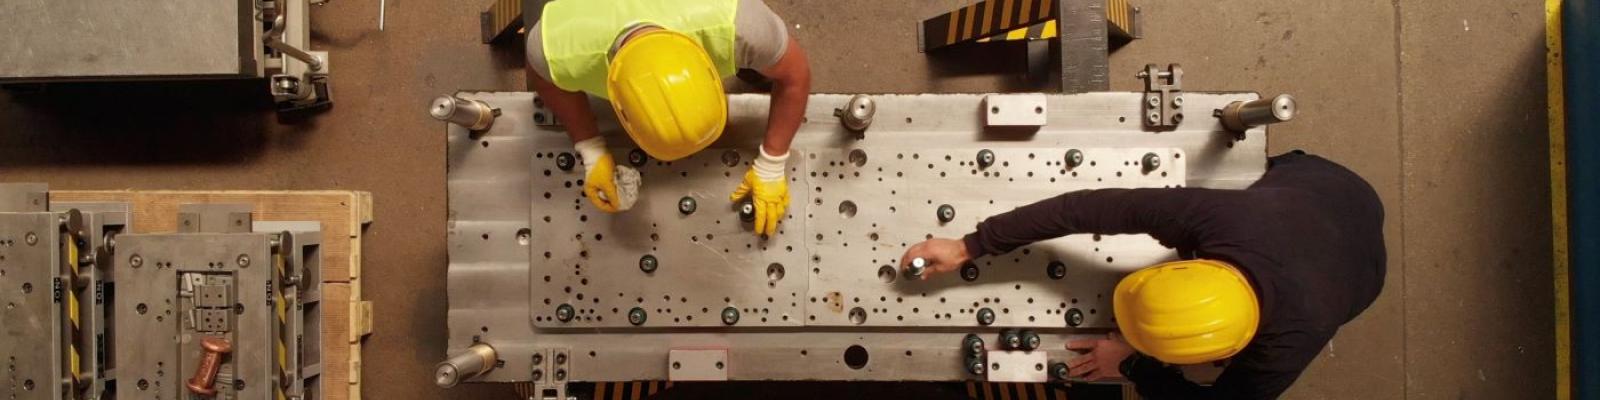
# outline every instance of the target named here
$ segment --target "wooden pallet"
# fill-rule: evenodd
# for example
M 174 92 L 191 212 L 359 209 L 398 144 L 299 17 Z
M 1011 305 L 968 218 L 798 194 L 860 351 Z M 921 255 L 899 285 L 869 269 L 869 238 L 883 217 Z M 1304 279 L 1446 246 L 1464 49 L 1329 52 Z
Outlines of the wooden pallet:
M 176 231 L 178 209 L 181 204 L 247 204 L 253 207 L 252 218 L 256 221 L 319 221 L 324 237 L 322 245 L 323 309 L 322 339 L 324 400 L 360 400 L 361 341 L 372 330 L 372 304 L 361 300 L 361 245 L 363 228 L 372 221 L 372 201 L 370 193 L 353 191 L 49 191 L 50 202 L 104 202 L 127 203 L 131 210 L 130 233 L 163 233 Z M 339 390 L 340 385 L 347 385 L 349 390 Z

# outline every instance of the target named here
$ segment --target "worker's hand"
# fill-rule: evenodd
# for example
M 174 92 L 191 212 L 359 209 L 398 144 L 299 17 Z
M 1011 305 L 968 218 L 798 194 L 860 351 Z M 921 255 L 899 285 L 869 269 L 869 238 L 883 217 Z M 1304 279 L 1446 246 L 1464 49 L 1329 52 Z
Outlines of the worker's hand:
M 790 198 L 788 192 L 787 182 L 780 178 L 776 180 L 765 180 L 758 176 L 757 171 L 753 168 L 745 174 L 742 182 L 730 197 L 730 201 L 738 202 L 747 196 L 751 197 L 755 212 L 754 231 L 757 235 L 773 235 L 779 222 L 785 214 Z
M 916 258 L 922 258 L 928 263 L 921 277 L 922 280 L 927 280 L 931 275 L 955 271 L 970 260 L 964 241 L 957 239 L 934 238 L 911 246 L 900 259 L 900 267 L 903 272 L 910 266 L 912 260 Z
M 618 192 L 615 176 L 616 168 L 613 158 L 608 154 L 603 154 L 589 166 L 584 183 L 584 192 L 587 198 L 599 209 L 608 213 L 614 213 L 619 211 L 619 203 L 621 198 Z
M 741 183 L 730 196 L 730 201 L 738 202 L 747 196 L 751 197 L 754 208 L 754 234 L 772 236 L 777 230 L 777 226 L 784 216 L 790 200 L 786 178 L 785 169 L 788 153 L 776 156 L 768 154 L 764 148 L 759 150 L 760 156 L 753 162 L 750 170 L 745 174 Z
M 1120 364 L 1135 351 L 1130 346 L 1117 332 L 1111 332 L 1106 339 L 1073 340 L 1066 344 L 1066 349 L 1083 351 L 1087 353 L 1070 360 L 1068 367 L 1071 376 L 1078 377 L 1091 381 L 1114 379 L 1123 377 L 1120 371 Z
M 583 185 L 583 190 L 587 198 L 599 209 L 608 213 L 618 212 L 621 198 L 618 192 L 616 181 L 616 165 L 606 146 L 604 138 L 598 136 L 577 142 L 574 146 L 582 158 L 583 164 L 587 171 Z

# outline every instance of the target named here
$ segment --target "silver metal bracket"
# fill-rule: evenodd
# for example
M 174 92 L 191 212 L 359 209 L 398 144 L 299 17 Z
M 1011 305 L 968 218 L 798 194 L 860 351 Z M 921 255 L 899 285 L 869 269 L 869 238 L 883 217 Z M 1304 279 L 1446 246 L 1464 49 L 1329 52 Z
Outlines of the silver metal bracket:
M 1144 126 L 1160 130 L 1175 129 L 1184 119 L 1183 107 L 1184 101 L 1181 84 L 1182 70 L 1178 64 L 1170 64 L 1165 72 L 1161 70 L 1154 64 L 1148 64 L 1136 76 L 1145 82 L 1144 100 L 1140 107 L 1143 112 L 1143 119 Z

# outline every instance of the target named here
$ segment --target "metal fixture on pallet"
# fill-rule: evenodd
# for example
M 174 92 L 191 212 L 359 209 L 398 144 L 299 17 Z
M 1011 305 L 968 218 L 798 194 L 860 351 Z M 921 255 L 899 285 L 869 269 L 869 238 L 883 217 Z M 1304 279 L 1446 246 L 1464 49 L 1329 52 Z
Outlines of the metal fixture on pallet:
M 790 152 L 790 208 L 776 235 L 760 239 L 740 219 L 739 204 L 718 200 L 738 183 L 732 178 L 764 133 L 765 95 L 730 95 L 729 124 L 718 146 L 673 162 L 651 162 L 644 168 L 638 208 L 617 215 L 597 211 L 571 186 L 584 177 L 579 169 L 562 169 L 562 155 L 571 152 L 569 139 L 531 122 L 536 96 L 530 93 L 456 93 L 506 111 L 485 133 L 448 123 L 450 356 L 480 344 L 492 345 L 503 364 L 464 381 L 529 382 L 537 393 L 564 396 L 567 383 L 670 379 L 751 380 L 946 380 L 1046 381 L 1050 364 L 1074 358 L 1061 344 L 1113 326 L 1107 294 L 1124 272 L 1177 257 L 1146 235 L 1071 236 L 1037 243 L 1005 255 L 976 259 L 957 273 L 928 280 L 911 279 L 896 268 L 906 247 L 928 237 L 960 237 L 985 217 L 1068 191 L 1094 188 L 1179 187 L 1244 188 L 1265 171 L 1265 127 L 1254 127 L 1243 141 L 1221 134 L 1214 120 L 1190 120 L 1153 134 L 1142 124 L 1144 93 L 1042 95 L 1042 101 L 987 95 L 874 95 L 874 134 L 844 141 L 833 109 L 852 95 L 813 95 Z M 1020 141 L 1012 125 L 988 123 L 994 104 L 1005 114 L 1017 103 L 1044 119 Z M 966 334 L 995 335 L 1004 328 L 1017 334 L 1016 350 L 967 348 Z M 1256 97 L 1247 93 L 1190 93 L 1186 106 L 1214 109 Z M 602 133 L 622 154 L 633 147 L 602 103 L 594 103 Z M 494 240 L 525 229 L 540 240 Z M 480 134 L 498 138 L 495 146 L 481 146 Z
M 21 291 L 0 290 L 0 302 L 7 304 L 0 317 L 5 326 L 38 328 L 5 330 L 0 352 L 13 379 L 0 380 L 0 390 L 20 399 L 55 400 L 79 399 L 238 398 L 322 399 L 322 388 L 320 242 L 319 224 L 303 222 L 251 222 L 248 206 L 180 205 L 177 234 L 129 234 L 131 214 L 127 203 L 50 202 L 45 185 L 5 184 L 0 186 L 0 286 L 20 286 Z
M 70 208 L 63 211 L 50 211 L 47 186 L 40 184 L 0 184 L 0 288 L 0 301 L 5 307 L 0 313 L 0 325 L 19 329 L 0 329 L 0 360 L 4 360 L 10 379 L 0 379 L 0 393 L 9 393 L 12 398 L 50 400 L 103 398 L 111 384 L 107 355 L 113 347 L 108 341 L 109 311 L 105 303 L 113 261 L 109 255 L 111 244 L 128 223 L 126 207 L 119 209 L 112 205 L 83 205 L 84 209 Z
M 110 300 L 116 328 L 116 390 L 120 399 L 156 399 L 189 397 L 318 399 L 322 393 L 320 333 L 315 328 L 321 319 L 320 239 L 320 229 L 316 223 L 252 222 L 249 205 L 180 205 L 176 233 L 119 235 L 115 257 L 128 259 L 129 265 L 116 273 L 116 297 Z

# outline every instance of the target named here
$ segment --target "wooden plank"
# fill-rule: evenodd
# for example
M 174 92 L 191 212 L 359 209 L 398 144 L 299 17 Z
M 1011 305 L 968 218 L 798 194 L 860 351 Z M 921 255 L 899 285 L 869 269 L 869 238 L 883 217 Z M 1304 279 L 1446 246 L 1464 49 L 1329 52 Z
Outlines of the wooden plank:
M 371 302 L 361 300 L 360 281 L 361 241 L 363 227 L 373 220 L 371 193 L 355 191 L 125 191 L 50 191 L 50 200 L 54 202 L 127 202 L 131 211 L 131 233 L 160 233 L 176 231 L 178 207 L 183 204 L 247 204 L 253 207 L 252 218 L 258 221 L 319 221 L 322 227 L 322 330 L 320 334 L 322 344 L 324 400 L 360 400 L 361 341 L 371 330 Z

